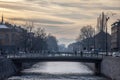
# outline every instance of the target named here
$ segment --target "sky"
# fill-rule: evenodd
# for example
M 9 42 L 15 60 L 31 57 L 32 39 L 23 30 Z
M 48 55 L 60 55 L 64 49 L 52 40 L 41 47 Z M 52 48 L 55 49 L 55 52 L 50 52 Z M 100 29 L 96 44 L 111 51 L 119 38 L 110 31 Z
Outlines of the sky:
M 59 45 L 60 44 L 64 44 L 68 45 L 70 43 L 74 42 L 77 37 L 78 37 L 80 30 L 83 26 L 90 25 L 91 25 L 95 28 L 97 22 L 96 20 L 99 15 L 103 12 L 105 12 L 110 18 L 109 22 L 108 23 L 109 33 L 111 26 L 110 25 L 118 19 L 120 19 L 120 0 L 0 0 L 0 15 L 4 15 L 5 20 L 10 22 L 11 23 L 16 24 L 23 25 L 27 22 L 25 21 L 33 21 L 35 26 L 35 28 L 38 27 L 46 28 L 45 29 L 48 34 L 50 33 L 55 36 L 58 40 Z M 115 13 L 117 15 L 112 16 L 111 13 Z

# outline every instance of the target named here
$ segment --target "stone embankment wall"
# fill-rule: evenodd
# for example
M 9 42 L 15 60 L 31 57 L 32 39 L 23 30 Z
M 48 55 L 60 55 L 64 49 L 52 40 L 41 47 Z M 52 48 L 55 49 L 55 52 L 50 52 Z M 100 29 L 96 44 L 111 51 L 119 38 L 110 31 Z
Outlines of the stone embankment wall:
M 120 57 L 114 57 L 110 56 L 108 57 L 104 57 L 102 62 L 101 65 L 101 73 L 105 76 L 112 79 L 113 80 L 120 80 Z M 95 69 L 95 65 L 92 63 L 85 63 L 85 65 L 87 65 L 90 69 L 94 71 Z
M 113 57 L 109 56 L 111 57 L 104 57 L 104 58 L 101 65 L 101 70 L 102 74 L 103 74 L 108 77 L 109 77 L 113 80 L 120 80 L 120 57 Z
M 120 57 L 114 57 L 110 56 L 108 57 L 104 57 L 102 62 L 101 65 L 101 73 L 106 76 L 112 79 L 113 80 L 120 80 Z M 16 74 L 17 70 L 16 67 L 12 61 L 8 59 L 6 59 L 2 57 L 0 57 L 0 80 L 3 80 L 3 78 L 6 78 L 15 74 Z M 92 70 L 95 70 L 94 64 L 89 63 L 85 63 L 85 65 L 89 66 Z
M 0 57 L 0 80 L 4 80 L 3 79 L 13 75 L 17 72 L 17 70 L 15 66 L 11 60 L 3 58 L 4 57 Z

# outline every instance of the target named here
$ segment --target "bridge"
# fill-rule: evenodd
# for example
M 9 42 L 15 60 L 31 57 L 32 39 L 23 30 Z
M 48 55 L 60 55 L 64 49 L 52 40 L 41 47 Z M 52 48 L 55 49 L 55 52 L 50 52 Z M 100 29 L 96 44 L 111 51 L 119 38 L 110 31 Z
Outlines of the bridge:
M 13 54 L 9 54 L 8 53 L 7 58 L 12 60 L 18 68 L 22 67 L 22 63 L 28 62 L 26 63 L 33 62 L 43 62 L 48 61 L 46 62 L 53 61 L 61 61 L 76 62 L 82 62 L 91 63 L 95 63 L 95 70 L 96 68 L 95 72 L 96 74 L 100 74 L 101 70 L 99 69 L 101 69 L 100 65 L 101 67 L 101 63 L 103 56 L 103 55 L 91 53 L 92 54 L 88 53 L 84 53 L 80 54 L 82 53 L 77 53 L 63 52 L 54 52 L 50 53 L 26 53 L 18 54 L 20 53 Z

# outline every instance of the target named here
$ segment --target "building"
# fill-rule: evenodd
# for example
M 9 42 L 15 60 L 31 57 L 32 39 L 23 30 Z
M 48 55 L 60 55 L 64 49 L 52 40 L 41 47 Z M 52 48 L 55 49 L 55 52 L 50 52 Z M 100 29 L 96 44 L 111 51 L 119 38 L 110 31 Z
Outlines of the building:
M 85 39 L 81 41 L 81 46 L 82 46 L 81 50 L 85 50 L 90 51 L 93 49 L 96 49 L 100 51 L 110 51 L 111 49 L 110 45 L 111 47 L 111 35 L 107 33 L 106 35 L 106 32 L 102 31 L 101 31 L 94 36 L 90 38 Z M 107 36 L 108 37 L 106 37 L 106 36 Z M 106 39 L 107 38 L 107 41 Z
M 118 22 L 115 22 L 112 24 L 111 33 L 112 38 L 111 43 L 111 50 L 114 51 L 120 51 L 120 20 L 116 21 Z
M 65 44 L 60 44 L 59 46 L 58 44 L 59 52 L 66 52 L 67 51 L 66 48 Z
M 0 50 L 11 51 L 15 50 L 14 51 L 19 47 L 20 47 L 20 42 L 22 38 L 21 37 L 23 33 L 24 29 L 19 26 L 8 24 L 10 23 L 5 23 L 2 15 L 2 19 L 0 25 Z
M 111 49 L 110 45 L 111 47 L 111 35 L 103 31 L 100 31 L 99 33 L 94 36 L 95 42 L 95 49 L 97 49 L 101 51 L 110 51 Z M 107 39 L 107 40 L 106 41 L 106 39 Z
M 105 13 L 103 11 L 102 14 L 101 13 L 97 19 L 97 31 L 96 29 L 97 32 L 93 35 L 95 36 L 89 37 L 80 41 L 80 43 L 76 43 L 78 42 L 69 45 L 69 50 L 74 51 L 82 51 L 80 50 L 85 51 L 90 51 L 94 49 L 95 51 L 95 49 L 101 51 L 105 51 L 103 52 L 108 51 L 112 50 L 111 49 L 111 36 L 107 31 L 107 23 L 109 19 L 110 18 L 106 16 L 108 15 L 103 14 Z
M 94 49 L 94 38 L 92 37 L 84 39 L 81 41 L 82 49 L 83 50 L 92 51 L 90 50 Z
M 69 52 L 81 52 L 82 50 L 82 46 L 81 42 L 74 42 L 76 43 L 72 43 L 68 45 L 67 50 Z
M 10 26 L 9 26 L 4 23 L 3 17 L 2 15 L 2 19 L 0 25 L 0 49 L 3 50 L 1 49 L 6 49 L 10 48 L 10 45 L 12 48 L 12 35 Z
M 97 49 L 101 51 L 110 51 L 111 47 L 110 48 L 111 44 L 111 36 L 107 31 L 107 23 L 109 19 L 110 18 L 106 16 L 108 15 L 103 14 L 105 13 L 103 11 L 102 14 L 101 13 L 97 19 L 97 33 L 94 37 L 94 41 L 95 49 Z
M 9 27 L 3 24 L 0 24 L 0 45 L 11 45 L 11 40 L 12 42 L 11 38 L 12 36 L 11 31 Z

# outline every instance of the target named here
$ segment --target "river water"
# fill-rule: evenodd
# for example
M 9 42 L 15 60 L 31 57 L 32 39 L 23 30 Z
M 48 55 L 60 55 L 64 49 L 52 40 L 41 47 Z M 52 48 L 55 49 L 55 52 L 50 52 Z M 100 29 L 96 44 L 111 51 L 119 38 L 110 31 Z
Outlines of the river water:
M 76 62 L 40 62 L 35 64 L 30 68 L 28 69 L 24 69 L 21 73 L 23 74 L 19 76 L 14 76 L 9 78 L 8 80 L 109 80 L 103 77 L 97 76 L 95 76 L 93 71 L 91 70 L 86 66 L 82 63 Z

